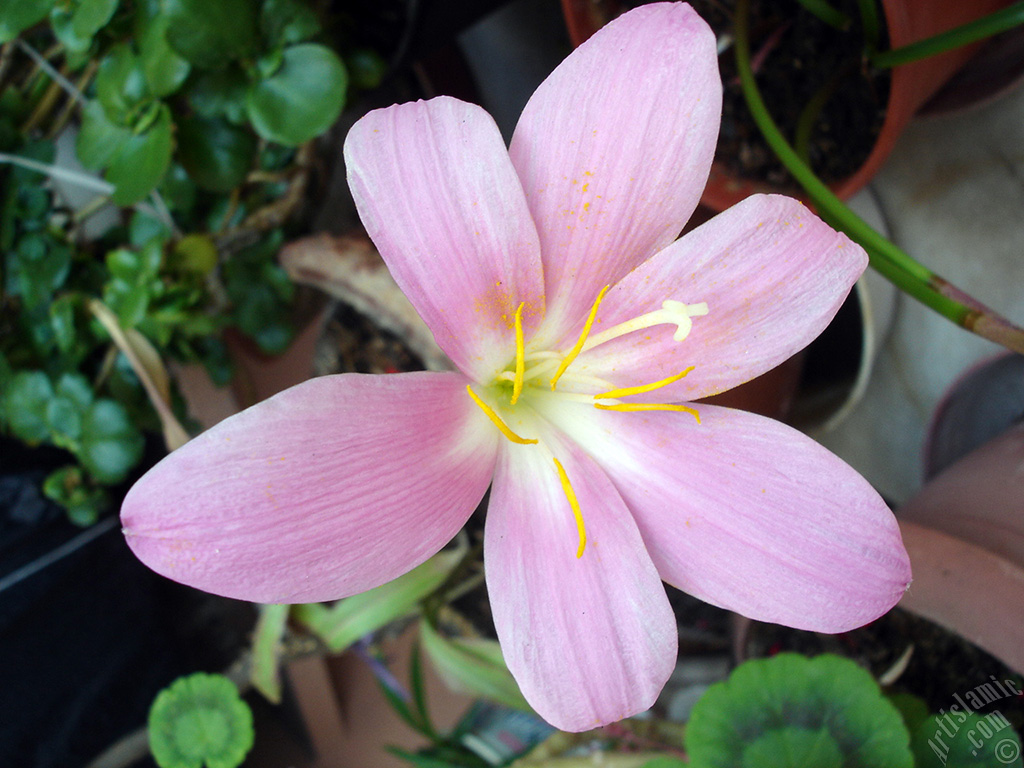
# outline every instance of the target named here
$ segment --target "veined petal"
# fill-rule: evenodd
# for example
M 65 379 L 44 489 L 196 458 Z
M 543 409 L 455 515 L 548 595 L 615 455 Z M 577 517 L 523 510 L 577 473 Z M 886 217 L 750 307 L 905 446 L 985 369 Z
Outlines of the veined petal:
M 347 374 L 311 379 L 216 425 L 167 457 L 131 488 L 120 515 L 129 546 L 145 564 L 168 578 L 220 595 L 265 603 L 313 602 L 345 597 L 385 583 L 428 559 L 455 535 L 480 501 L 490 481 L 496 457 L 496 432 L 465 394 L 466 378 L 456 373 L 413 373 L 382 376 Z
M 895 518 L 872 487 L 844 462 L 798 431 L 764 417 L 714 406 L 696 405 L 702 423 L 684 413 L 640 413 L 585 412 L 587 405 L 565 404 L 550 416 L 591 454 L 612 480 L 636 520 L 651 556 L 663 580 L 708 602 L 756 619 L 814 631 L 841 632 L 865 624 L 889 610 L 902 596 L 910 582 L 910 567 Z
M 864 249 L 827 225 L 797 201 L 781 196 L 758 195 L 748 198 L 683 237 L 626 276 L 608 292 L 600 308 L 594 333 L 660 308 L 665 300 L 707 304 L 707 315 L 694 317 L 689 334 L 683 342 L 673 341 L 674 325 L 662 325 L 629 334 L 596 347 L 576 360 L 577 371 L 627 386 L 658 381 L 694 365 L 694 370 L 679 382 L 634 399 L 665 402 L 688 401 L 725 391 L 772 368 L 808 344 L 828 325 L 868 263 Z
M 531 97 L 515 130 L 510 149 L 541 238 L 549 310 L 557 331 L 573 333 L 565 324 L 584 317 L 599 291 L 675 239 L 692 213 L 705 186 L 716 142 L 721 112 L 721 90 L 714 33 L 692 8 L 682 3 L 661 3 L 639 7 L 605 26 L 561 63 Z
M 524 301 L 523 326 L 529 333 L 544 315 L 543 279 L 538 238 L 521 187 L 493 118 L 479 107 L 444 96 L 428 101 L 403 104 L 370 112 L 352 127 L 343 147 L 349 182 L 361 220 L 399 285 L 431 329 L 440 347 L 465 374 L 480 381 L 493 375 L 515 348 L 513 320 L 518 305 Z
M 629 512 L 603 472 L 575 446 L 553 437 L 545 441 L 562 464 L 577 499 L 586 530 L 586 545 L 581 557 L 577 557 L 579 539 L 576 519 L 549 453 L 543 447 L 506 445 L 500 451 L 485 529 L 485 571 L 495 625 L 506 662 L 528 702 L 543 717 L 561 730 L 582 731 L 649 709 L 670 674 L 676 660 L 677 628 L 666 594 Z

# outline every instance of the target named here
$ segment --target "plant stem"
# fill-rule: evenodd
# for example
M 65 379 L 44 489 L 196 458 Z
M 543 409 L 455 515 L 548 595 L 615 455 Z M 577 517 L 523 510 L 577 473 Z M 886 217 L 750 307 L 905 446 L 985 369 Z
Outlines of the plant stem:
M 1014 351 L 1024 354 L 1024 331 L 998 315 L 925 267 L 876 231 L 841 201 L 813 172 L 800 158 L 781 133 L 771 116 L 757 88 L 750 62 L 749 31 L 749 0 L 738 0 L 734 19 L 735 29 L 735 55 L 742 90 L 751 114 L 772 150 L 804 189 L 823 219 L 855 240 L 867 251 L 872 266 L 901 290 L 958 325 Z
M 880 31 L 881 27 L 879 17 L 877 0 L 858 0 L 858 8 L 860 13 L 862 33 L 865 41 L 866 49 L 870 54 L 877 50 L 881 38 Z
M 799 4 L 807 11 L 812 14 L 824 23 L 837 29 L 842 31 L 848 29 L 851 20 L 848 16 L 833 6 L 826 0 L 798 0 Z
M 869 57 L 871 64 L 880 68 L 893 67 L 937 55 L 1002 32 L 1024 23 L 1024 0 L 1001 10 L 943 33 L 888 51 L 870 53 Z

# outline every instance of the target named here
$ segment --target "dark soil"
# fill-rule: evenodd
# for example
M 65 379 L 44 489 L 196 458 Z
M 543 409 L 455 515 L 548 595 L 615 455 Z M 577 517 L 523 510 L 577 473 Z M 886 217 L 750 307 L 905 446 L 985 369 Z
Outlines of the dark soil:
M 785 137 L 793 144 L 802 113 L 816 95 L 826 90 L 832 93 L 813 122 L 808 152 L 811 167 L 825 183 L 837 182 L 853 174 L 869 155 L 882 124 L 888 98 L 889 74 L 870 69 L 863 59 L 863 43 L 855 0 L 838 0 L 833 4 L 853 20 L 849 30 L 839 31 L 804 10 L 795 0 L 769 0 L 751 3 L 751 53 L 759 87 L 770 112 Z M 719 57 L 724 89 L 723 114 L 716 159 L 740 178 L 765 181 L 781 187 L 794 186 L 789 174 L 775 158 L 750 116 L 736 74 L 734 50 L 731 44 Z M 733 16 L 736 0 L 689 0 L 716 32 L 720 41 L 733 38 Z

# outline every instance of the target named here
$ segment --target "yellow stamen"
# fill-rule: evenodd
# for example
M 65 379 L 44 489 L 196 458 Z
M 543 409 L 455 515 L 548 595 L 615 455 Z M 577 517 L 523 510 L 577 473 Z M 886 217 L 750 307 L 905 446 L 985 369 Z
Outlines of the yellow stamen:
M 519 398 L 522 391 L 525 368 L 525 350 L 522 325 L 522 312 L 525 302 L 521 302 L 516 310 L 514 322 L 516 351 L 515 358 L 515 374 L 513 382 L 513 392 L 509 404 L 514 405 Z
M 700 416 L 697 410 L 688 406 L 673 404 L 643 403 L 620 403 L 609 405 L 595 403 L 595 408 L 603 410 L 608 410 L 624 412 L 651 411 L 677 411 L 689 413 L 694 417 L 700 425 Z
M 468 384 L 466 389 L 472 399 L 495 425 L 504 436 L 512 442 L 518 444 L 534 444 L 538 443 L 538 439 L 529 439 L 523 438 L 513 432 L 489 406 L 479 398 Z
M 594 321 L 600 304 L 605 294 L 609 290 L 610 286 L 605 286 L 600 292 L 592 307 L 580 336 L 576 343 L 563 359 L 550 382 L 551 390 L 554 391 L 558 380 L 580 352 L 586 341 Z
M 562 487 L 568 501 L 575 517 L 578 531 L 579 541 L 576 557 L 581 558 L 584 552 L 586 541 L 586 535 L 584 523 L 577 498 L 566 473 L 562 465 L 557 458 L 553 458 Z
M 649 384 L 612 390 L 593 396 L 597 399 L 618 398 L 645 393 L 652 391 L 673 383 L 687 376 L 695 367 L 691 366 L 678 374 Z

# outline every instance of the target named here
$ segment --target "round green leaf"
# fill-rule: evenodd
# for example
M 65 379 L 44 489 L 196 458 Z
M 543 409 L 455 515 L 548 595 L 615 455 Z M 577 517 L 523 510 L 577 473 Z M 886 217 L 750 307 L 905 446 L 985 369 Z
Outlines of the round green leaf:
M 316 15 L 308 5 L 300 0 L 264 0 L 260 17 L 260 27 L 268 46 L 277 47 L 301 42 L 315 36 L 320 30 L 320 25 Z
M 72 22 L 72 30 L 76 36 L 90 39 L 109 22 L 117 8 L 119 0 L 80 0 L 74 6 Z
M 110 163 L 104 177 L 116 187 L 111 199 L 116 205 L 129 206 L 142 199 L 160 183 L 170 163 L 173 147 L 172 123 L 169 108 L 161 103 L 155 119 L 149 129 L 139 134 L 132 134 L 117 150 Z
M 115 484 L 121 482 L 140 459 L 143 446 L 142 436 L 129 418 L 123 406 L 113 400 L 102 399 L 95 402 L 87 411 L 82 423 L 82 435 L 78 458 L 91 476 L 103 484 Z
M 347 86 L 347 73 L 341 61 L 333 51 L 319 44 L 305 43 L 284 49 L 282 66 L 273 75 L 250 86 L 246 104 L 249 117 L 256 131 L 266 139 L 293 146 L 301 144 L 322 133 L 334 123 L 341 111 Z
M 222 117 L 239 126 L 247 121 L 245 104 L 248 82 L 242 70 L 234 65 L 220 70 L 204 72 L 190 82 L 188 93 L 189 103 L 198 114 L 210 118 Z
M 108 500 L 102 489 L 93 487 L 88 484 L 79 467 L 69 466 L 54 471 L 43 482 L 43 492 L 48 498 L 65 508 L 69 518 L 75 525 L 86 526 L 93 524 L 98 518 L 101 511 L 107 506 Z
M 1023 764 L 1020 737 L 999 709 L 986 714 L 965 711 L 963 707 L 953 704 L 949 711 L 929 716 L 914 733 L 912 744 L 916 768 L 1020 768 Z
M 353 87 L 363 90 L 371 90 L 380 85 L 388 71 L 388 65 L 385 59 L 374 50 L 367 48 L 357 48 L 348 53 L 345 58 L 345 62 Z
M 30 445 L 37 444 L 49 438 L 49 424 L 47 416 L 47 408 L 53 396 L 53 387 L 47 375 L 40 371 L 21 371 L 14 375 L 3 400 L 8 425 L 15 436 Z
M 242 183 L 253 164 L 257 146 L 257 139 L 251 132 L 232 125 L 223 119 L 202 117 L 197 115 L 182 120 L 178 126 L 178 158 L 198 186 L 213 192 L 228 192 Z
M 92 403 L 94 396 L 93 390 L 85 376 L 78 373 L 64 373 L 57 382 L 56 391 L 57 395 L 71 402 L 79 413 L 83 413 Z
M 914 762 L 908 746 L 909 736 L 898 711 L 885 698 L 871 675 L 852 661 L 833 655 L 822 655 L 812 659 L 785 652 L 772 658 L 749 661 L 737 668 L 727 681 L 713 685 L 695 705 L 686 731 L 685 748 L 693 763 L 704 768 L 748 768 L 745 750 L 765 737 L 775 741 L 765 743 L 791 744 L 793 751 L 813 748 L 812 737 L 794 735 L 770 736 L 785 731 L 825 732 L 838 749 L 841 759 L 837 765 L 865 768 L 911 768 Z M 773 768 L 800 768 L 816 762 L 771 763 Z M 822 750 L 823 760 L 830 759 L 827 747 L 813 747 Z
M 54 4 L 54 0 L 0 0 L 0 44 L 5 43 L 13 39 L 24 30 L 32 26 L 43 19 L 50 11 Z
M 84 106 L 82 114 L 82 124 L 76 140 L 76 153 L 80 162 L 88 169 L 95 170 L 107 166 L 124 143 L 130 139 L 132 135 L 130 130 L 111 121 L 102 105 L 96 100 L 91 100 Z
M 128 126 L 134 122 L 134 117 L 139 106 L 150 97 L 145 76 L 140 62 L 128 44 L 122 44 L 114 47 L 101 63 L 96 78 L 96 95 L 108 117 L 113 123 Z
M 218 260 L 218 253 L 212 238 L 208 234 L 194 233 L 181 238 L 172 248 L 169 260 L 169 267 L 173 272 L 192 274 L 202 278 L 207 276 L 216 268 Z
M 81 434 L 81 426 L 82 422 L 80 412 L 72 401 L 67 398 L 58 396 L 51 400 L 47 407 L 46 416 L 51 434 L 51 438 L 55 445 L 70 450 L 74 449 Z
M 179 679 L 157 696 L 151 708 L 148 721 L 150 749 L 160 768 L 234 768 L 242 763 L 252 746 L 254 737 L 251 710 L 241 698 L 235 685 L 226 676 L 198 673 Z
M 258 39 L 257 34 L 256 4 L 248 0 L 165 0 L 163 8 L 167 19 L 167 41 L 177 53 L 199 68 L 211 69 L 220 67 L 232 61 L 251 54 Z
M 175 53 L 168 43 L 166 36 L 168 17 L 164 15 L 157 15 L 146 24 L 138 39 L 139 51 L 139 58 L 149 91 L 154 97 L 162 98 L 176 91 L 184 82 L 191 70 L 191 66 L 187 60 Z
M 792 727 L 766 733 L 743 750 L 743 768 L 795 768 L 799 766 L 814 766 L 814 768 L 844 768 L 843 758 L 838 747 L 826 729 L 812 730 L 796 727 Z

